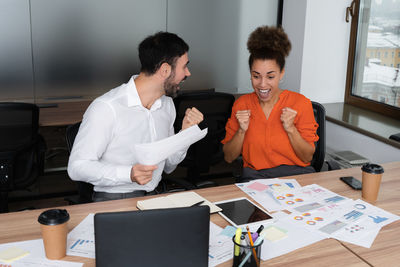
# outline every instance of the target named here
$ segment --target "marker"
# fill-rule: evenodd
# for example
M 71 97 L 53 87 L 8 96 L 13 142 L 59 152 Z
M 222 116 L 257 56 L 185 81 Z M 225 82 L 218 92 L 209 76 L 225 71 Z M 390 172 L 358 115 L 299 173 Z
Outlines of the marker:
M 250 243 L 252 247 L 253 253 L 254 253 L 253 255 L 256 262 L 257 266 L 259 266 L 259 261 L 258 263 L 257 255 L 255 250 L 254 245 L 251 234 L 250 233 L 249 227 L 247 225 L 246 227 L 249 238 Z
M 257 230 L 256 232 L 259 236 L 261 232 L 264 228 L 264 227 L 262 224 Z
M 251 235 L 254 242 L 256 241 L 258 237 L 258 233 L 256 232 L 254 233 L 251 234 Z
M 237 245 L 235 244 L 241 244 L 241 238 L 242 230 L 240 227 L 236 229 L 235 238 L 234 254 L 235 256 L 239 256 L 240 252 L 240 247 Z

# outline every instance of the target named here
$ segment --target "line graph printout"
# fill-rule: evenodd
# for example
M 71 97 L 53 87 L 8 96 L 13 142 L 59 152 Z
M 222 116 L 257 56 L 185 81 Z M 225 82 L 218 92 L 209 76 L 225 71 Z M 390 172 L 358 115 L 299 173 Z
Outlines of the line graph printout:
M 67 255 L 84 257 L 91 258 L 95 258 L 94 227 L 94 214 L 90 213 L 85 219 L 68 234 L 67 245 Z

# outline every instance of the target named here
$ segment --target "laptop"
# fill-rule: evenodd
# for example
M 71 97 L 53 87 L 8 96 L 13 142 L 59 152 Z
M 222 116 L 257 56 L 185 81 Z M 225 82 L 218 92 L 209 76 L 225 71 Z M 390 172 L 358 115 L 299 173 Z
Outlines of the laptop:
M 371 162 L 368 159 L 352 151 L 337 151 L 332 154 L 340 159 L 343 160 L 348 163 L 352 165 L 360 165 Z
M 136 211 L 101 213 L 94 214 L 96 266 L 102 267 L 109 266 L 171 266 L 178 267 L 182 266 L 203 267 L 208 266 L 209 230 L 210 220 L 210 211 L 208 206 L 200 206 L 196 207 L 192 207 Z

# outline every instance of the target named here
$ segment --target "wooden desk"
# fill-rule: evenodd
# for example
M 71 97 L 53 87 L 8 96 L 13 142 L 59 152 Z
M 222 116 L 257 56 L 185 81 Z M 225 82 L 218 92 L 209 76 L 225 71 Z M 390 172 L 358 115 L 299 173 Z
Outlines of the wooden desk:
M 400 223 L 396 222 L 383 228 L 371 248 L 367 249 L 330 239 L 326 239 L 314 244 L 273 259 L 263 262 L 261 266 L 314 266 L 392 266 L 400 262 L 400 241 Z M 36 218 L 44 210 L 33 210 L 4 214 L 0 214 L 0 243 L 27 240 L 41 238 L 39 225 Z M 302 185 L 316 183 L 337 193 L 355 199 L 362 197 L 360 191 L 355 191 L 339 180 L 340 176 L 352 175 L 361 180 L 361 172 L 360 168 L 340 170 L 296 176 L 297 181 Z M 400 172 L 400 162 L 383 164 L 385 171 L 378 200 L 375 205 L 398 215 L 400 214 L 400 200 L 399 196 L 400 180 L 398 176 Z M 70 231 L 76 226 L 90 213 L 109 211 L 119 211 L 136 210 L 136 201 L 150 197 L 137 198 L 62 207 L 67 209 L 71 217 L 68 225 Z M 195 191 L 212 202 L 221 200 L 246 196 L 243 192 L 234 185 L 217 187 L 197 190 Z M 86 266 L 94 266 L 94 259 L 67 256 L 65 260 L 71 261 L 84 262 Z M 217 214 L 213 214 L 210 220 L 224 228 L 228 223 Z M 220 265 L 222 266 L 232 266 L 231 260 Z
M 74 124 L 82 120 L 82 117 L 87 108 L 92 101 L 90 100 L 84 100 L 86 101 L 67 102 L 63 102 L 57 103 L 57 107 L 52 107 L 40 108 L 39 122 L 39 126 L 65 126 L 69 125 Z

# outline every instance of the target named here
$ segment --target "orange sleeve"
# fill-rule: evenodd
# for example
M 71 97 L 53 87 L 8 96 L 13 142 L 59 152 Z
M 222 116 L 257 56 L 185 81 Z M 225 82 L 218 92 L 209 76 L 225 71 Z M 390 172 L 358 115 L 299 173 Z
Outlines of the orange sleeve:
M 301 111 L 296 118 L 295 124 L 297 129 L 302 137 L 304 139 L 309 143 L 314 146 L 314 142 L 318 141 L 319 138 L 316 132 L 319 126 L 315 119 L 313 110 L 312 105 L 310 100 L 306 98 L 306 100 L 302 106 Z

